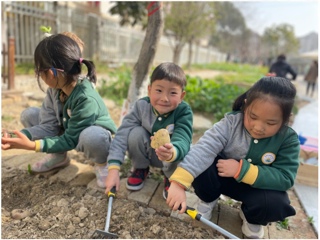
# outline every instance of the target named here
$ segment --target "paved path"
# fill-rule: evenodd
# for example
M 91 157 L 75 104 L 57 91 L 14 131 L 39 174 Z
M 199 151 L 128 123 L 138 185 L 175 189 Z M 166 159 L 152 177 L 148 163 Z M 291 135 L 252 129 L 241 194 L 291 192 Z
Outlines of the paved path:
M 295 84 L 297 88 L 298 96 L 302 99 L 309 102 L 308 104 L 303 107 L 299 109 L 298 113 L 294 120 L 292 127 L 296 132 L 304 137 L 311 137 L 316 143 L 317 147 L 307 147 L 308 151 L 313 151 L 318 152 L 318 91 L 315 91 L 313 98 L 305 95 L 306 88 L 306 84 L 300 76 Z M 319 230 L 318 221 L 318 186 L 312 186 L 304 184 L 296 183 L 294 187 L 294 190 L 298 197 L 304 210 L 309 217 L 313 218 L 313 226 L 318 235 Z M 304 150 L 304 144 L 300 147 Z M 314 168 L 318 168 L 317 164 Z M 309 142 L 307 140 L 306 144 Z

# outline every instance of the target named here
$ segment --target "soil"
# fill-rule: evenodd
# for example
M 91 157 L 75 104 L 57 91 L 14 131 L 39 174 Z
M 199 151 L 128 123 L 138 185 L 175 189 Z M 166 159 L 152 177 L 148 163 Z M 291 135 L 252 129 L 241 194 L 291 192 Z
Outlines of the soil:
M 38 238 L 45 239 L 71 238 L 72 239 L 87 239 L 92 237 L 93 232 L 97 229 L 104 230 L 106 213 L 107 213 L 107 198 L 103 193 L 84 187 L 76 187 L 60 182 L 50 183 L 48 179 L 39 177 L 17 170 L 6 171 L 2 170 L 2 228 L 1 239 L 15 239 L 19 238 L 28 239 Z M 110 224 L 109 232 L 117 235 L 123 239 L 133 239 L 137 238 L 150 239 L 176 239 L 183 238 L 188 239 L 201 238 L 221 238 L 221 236 L 212 233 L 212 231 L 193 226 L 189 223 L 173 218 L 151 208 L 146 207 L 135 202 L 124 199 L 117 198 L 113 201 L 112 212 L 112 216 Z
M 61 238 L 84 239 L 90 238 L 96 229 L 104 230 L 108 200 L 105 194 L 99 191 L 79 186 L 74 186 L 61 182 L 50 182 L 48 178 L 37 175 L 30 175 L 26 172 L 16 169 L 9 169 L 3 166 L 1 178 L 2 183 L 1 194 L 2 213 L 1 234 L 1 239 L 30 239 L 35 238 L 48 239 L 52 238 L 57 239 Z M 123 239 L 141 238 L 148 239 L 209 239 L 224 238 L 222 235 L 213 230 L 196 226 L 190 222 L 186 222 L 169 216 L 166 212 L 162 212 L 132 201 L 118 198 L 113 202 L 112 215 L 109 232 L 116 234 Z M 22 110 L 30 106 L 41 106 L 41 101 L 30 97 L 21 101 L 6 102 L 2 100 L 2 128 L 10 130 L 23 128 L 18 118 Z M 110 113 L 117 123 L 122 109 L 114 105 L 109 108 Z M 80 153 L 78 156 L 73 156 L 77 161 L 90 164 Z M 200 137 L 202 133 L 198 133 L 194 141 Z
M 38 175 L 31 175 L 24 171 L 2 167 L 1 179 L 2 183 L 1 194 L 2 212 L 1 239 L 31 239 L 35 238 L 48 239 L 70 238 L 75 239 L 90 239 L 96 229 L 104 230 L 106 218 L 108 200 L 105 194 L 99 191 L 79 186 L 72 186 L 63 182 L 50 182 L 49 178 Z M 169 216 L 167 211 L 160 212 L 137 202 L 130 201 L 126 199 L 116 198 L 113 203 L 109 232 L 116 234 L 119 238 L 126 239 L 194 239 L 225 238 L 215 231 L 192 225 L 192 221 L 186 222 Z M 32 97 L 19 101 L 2 101 L 2 128 L 10 130 L 23 128 L 18 118 L 22 110 L 30 106 L 40 106 L 41 102 Z M 108 103 L 110 113 L 116 122 L 119 122 L 121 108 Z M 70 151 L 71 158 L 86 164 L 93 164 L 89 160 L 85 159 L 82 153 Z

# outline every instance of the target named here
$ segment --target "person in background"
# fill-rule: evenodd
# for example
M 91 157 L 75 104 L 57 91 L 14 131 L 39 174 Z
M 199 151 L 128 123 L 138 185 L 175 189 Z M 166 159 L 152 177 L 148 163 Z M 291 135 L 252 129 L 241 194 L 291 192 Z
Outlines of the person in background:
M 186 190 L 192 185 L 199 200 L 197 210 L 205 219 L 211 219 L 212 212 L 220 195 L 223 194 L 231 198 L 242 202 L 239 214 L 243 221 L 242 230 L 243 234 L 249 238 L 264 238 L 264 226 L 271 222 L 281 221 L 290 216 L 295 215 L 295 209 L 290 205 L 290 201 L 286 191 L 293 186 L 299 165 L 299 159 L 300 145 L 297 133 L 288 125 L 296 94 L 296 89 L 290 80 L 278 77 L 264 77 L 259 80 L 246 92 L 238 97 L 233 104 L 232 112 L 226 114 L 224 118 L 214 124 L 212 128 L 206 131 L 197 143 L 193 145 L 188 153 L 169 179 L 171 183 L 168 193 L 167 204 L 175 211 L 181 206 L 180 213 L 184 213 L 186 206 Z
M 315 86 L 318 78 L 318 61 L 316 60 L 314 60 L 307 73 L 304 80 L 307 81 L 306 94 L 307 96 L 310 88 L 310 96 L 312 97 L 315 90 Z
M 136 101 L 132 109 L 124 118 L 112 142 L 108 159 L 108 168 L 109 172 L 106 184 L 106 195 L 115 185 L 118 192 L 120 185 L 119 171 L 127 150 L 133 167 L 133 171 L 132 175 L 128 177 L 126 185 L 127 189 L 132 190 L 139 190 L 144 186 L 144 182 L 149 172 L 149 166 L 161 168 L 164 174 L 164 184 L 163 197 L 166 198 L 168 189 L 170 184 L 168 180 L 178 164 L 188 152 L 192 143 L 193 123 L 193 113 L 190 107 L 183 99 L 185 95 L 186 77 L 183 71 L 177 64 L 166 62 L 157 66 L 152 73 L 150 83 L 148 87 L 148 96 L 140 99 Z M 155 149 L 151 148 L 151 141 L 154 133 L 163 128 L 167 129 L 170 135 L 170 143 L 167 143 Z
M 105 167 L 112 136 L 117 130 L 115 123 L 111 118 L 107 109 L 101 97 L 95 89 L 96 77 L 94 63 L 81 57 L 81 44 L 65 34 L 57 34 L 48 36 L 41 41 L 36 48 L 34 53 L 35 69 L 39 86 L 41 87 L 40 78 L 44 81 L 48 87 L 46 96 L 42 104 L 42 108 L 31 107 L 22 112 L 21 117 L 21 121 L 26 128 L 20 131 L 14 130 L 15 138 L 2 137 L 2 149 L 25 149 L 48 153 L 45 157 L 31 166 L 31 171 L 37 173 L 50 171 L 55 168 L 67 166 L 70 162 L 66 151 L 74 149 L 85 153 L 86 157 L 92 158 L 95 163 L 95 170 L 99 187 L 105 187 L 105 180 L 107 176 L 107 172 Z M 80 77 L 82 66 L 83 64 L 88 68 L 88 74 L 84 77 Z
M 297 74 L 293 69 L 286 61 L 286 57 L 284 54 L 280 54 L 277 58 L 277 61 L 270 66 L 269 73 L 268 72 L 267 76 L 275 76 L 285 78 L 287 78 L 287 73 L 291 74 L 291 80 L 295 80 L 297 76 Z

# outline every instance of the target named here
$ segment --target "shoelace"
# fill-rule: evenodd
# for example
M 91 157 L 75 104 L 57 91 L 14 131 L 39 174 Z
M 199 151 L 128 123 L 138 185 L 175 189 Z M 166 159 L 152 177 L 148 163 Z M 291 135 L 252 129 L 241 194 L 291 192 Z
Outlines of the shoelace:
M 147 171 L 142 169 L 138 169 L 134 171 L 132 177 L 137 178 L 139 178 L 144 179 L 147 173 Z

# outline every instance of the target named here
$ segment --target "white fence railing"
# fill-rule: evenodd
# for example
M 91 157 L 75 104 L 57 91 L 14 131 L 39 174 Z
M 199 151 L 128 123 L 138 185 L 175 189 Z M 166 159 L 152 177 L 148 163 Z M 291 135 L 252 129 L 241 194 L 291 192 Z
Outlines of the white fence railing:
M 32 62 L 34 49 L 43 36 L 39 29 L 41 25 L 51 26 L 53 33 L 68 31 L 76 33 L 85 43 L 84 54 L 85 57 L 112 63 L 133 63 L 137 61 L 142 44 L 145 36 L 145 32 L 134 28 L 126 27 L 122 27 L 117 23 L 98 14 L 89 12 L 87 9 L 66 7 L 66 5 L 60 5 L 55 2 L 23 2 L 5 1 L 1 3 L 2 5 L 2 42 L 6 44 L 10 36 L 15 38 L 15 58 L 17 63 L 28 62 Z M 192 50 L 192 63 L 207 63 L 224 61 L 227 55 L 220 53 L 214 49 L 194 46 Z M 166 36 L 162 36 L 154 60 L 155 64 L 166 61 L 173 61 L 173 51 Z M 187 45 L 182 50 L 179 64 L 183 64 L 187 63 L 189 49 Z

